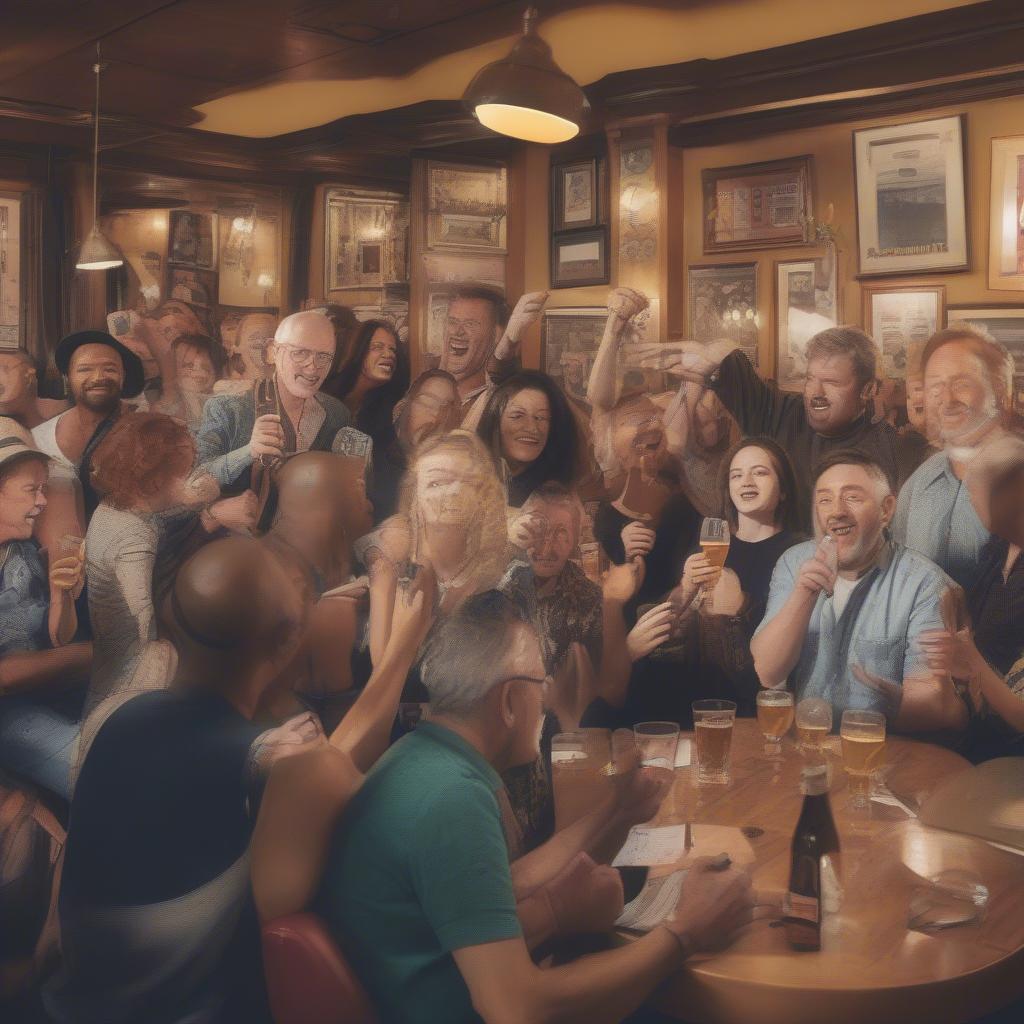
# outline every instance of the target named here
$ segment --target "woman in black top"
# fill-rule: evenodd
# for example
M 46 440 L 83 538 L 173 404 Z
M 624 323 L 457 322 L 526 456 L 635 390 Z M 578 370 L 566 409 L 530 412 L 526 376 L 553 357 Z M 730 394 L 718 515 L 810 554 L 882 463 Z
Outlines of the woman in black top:
M 509 506 L 518 507 L 542 484 L 553 481 L 572 488 L 583 474 L 584 464 L 580 447 L 580 436 L 573 413 L 563 392 L 546 373 L 530 370 L 517 373 L 495 388 L 482 414 L 477 432 L 491 453 L 500 476 L 505 475 Z

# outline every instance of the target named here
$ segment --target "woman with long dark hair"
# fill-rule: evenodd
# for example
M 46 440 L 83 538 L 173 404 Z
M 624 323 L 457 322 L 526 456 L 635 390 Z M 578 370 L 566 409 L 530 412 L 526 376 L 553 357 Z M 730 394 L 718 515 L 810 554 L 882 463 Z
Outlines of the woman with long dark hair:
M 339 369 L 327 379 L 322 390 L 343 402 L 351 412 L 353 425 L 373 439 L 375 451 L 382 451 L 393 438 L 393 409 L 409 387 L 409 370 L 407 356 L 394 325 L 384 320 L 369 320 L 359 326 L 347 355 Z
M 556 383 L 544 372 L 530 370 L 517 373 L 495 388 L 481 417 L 477 432 L 490 451 L 500 474 L 505 475 L 509 506 L 518 507 L 542 484 L 553 481 L 571 487 L 578 482 L 585 465 L 580 446 L 580 432 L 566 397 Z

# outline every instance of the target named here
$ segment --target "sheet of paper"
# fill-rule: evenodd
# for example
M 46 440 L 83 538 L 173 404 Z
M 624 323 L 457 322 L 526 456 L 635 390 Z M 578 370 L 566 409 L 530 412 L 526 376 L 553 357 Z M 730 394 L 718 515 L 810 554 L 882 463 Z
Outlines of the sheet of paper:
M 623 908 L 623 913 L 615 923 L 617 927 L 643 932 L 648 932 L 663 922 L 674 910 L 678 902 L 681 886 L 688 871 L 680 870 L 669 875 L 649 880 L 639 894 Z
M 645 826 L 633 826 L 623 846 L 612 863 L 612 867 L 653 866 L 669 865 L 676 862 L 684 853 L 686 825 L 681 825 L 655 827 Z
M 909 817 L 916 818 L 917 814 L 902 801 L 890 792 L 884 790 L 873 793 L 871 797 L 872 802 L 894 807 L 903 810 Z
M 692 763 L 692 741 L 688 738 L 683 737 L 679 739 L 676 752 L 675 764 L 675 768 L 686 767 Z

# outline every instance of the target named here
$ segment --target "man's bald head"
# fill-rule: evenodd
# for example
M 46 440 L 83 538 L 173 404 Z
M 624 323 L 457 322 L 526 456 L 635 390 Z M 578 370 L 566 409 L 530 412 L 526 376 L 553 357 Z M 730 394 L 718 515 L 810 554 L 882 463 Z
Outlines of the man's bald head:
M 301 311 L 285 317 L 278 326 L 271 349 L 279 384 L 295 398 L 308 399 L 313 397 L 330 371 L 335 354 L 336 344 L 333 326 L 327 317 L 317 311 Z

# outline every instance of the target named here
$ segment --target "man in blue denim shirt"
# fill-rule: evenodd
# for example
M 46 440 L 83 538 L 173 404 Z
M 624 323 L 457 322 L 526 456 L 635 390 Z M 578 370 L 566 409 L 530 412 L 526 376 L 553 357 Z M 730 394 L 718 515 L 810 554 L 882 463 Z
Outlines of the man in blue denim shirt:
M 832 703 L 836 727 L 845 709 L 883 710 L 897 729 L 960 729 L 966 722 L 966 708 L 948 679 L 930 665 L 921 641 L 927 631 L 943 629 L 942 601 L 952 581 L 928 559 L 891 540 L 886 530 L 896 507 L 888 478 L 879 466 L 860 451 L 836 451 L 817 465 L 812 482 L 813 519 L 818 540 L 794 546 L 782 556 L 774 570 L 766 614 L 750 645 L 762 685 L 781 688 L 791 678 L 797 699 L 815 695 Z

